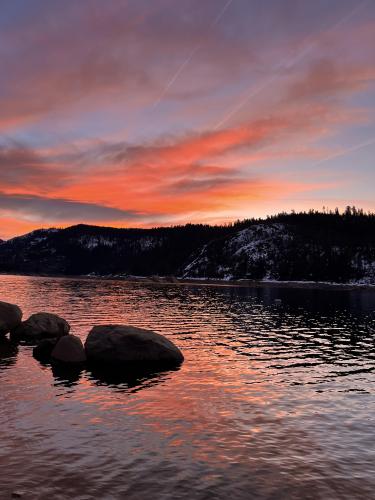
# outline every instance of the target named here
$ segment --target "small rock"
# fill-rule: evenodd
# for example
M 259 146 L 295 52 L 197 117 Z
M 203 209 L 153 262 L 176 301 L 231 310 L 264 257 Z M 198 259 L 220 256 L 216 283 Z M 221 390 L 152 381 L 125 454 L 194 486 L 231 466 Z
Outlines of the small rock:
M 12 498 L 22 498 L 25 494 L 25 492 L 18 490 L 13 492 L 12 493 Z
M 5 302 L 0 301 L 0 335 L 5 334 L 19 326 L 21 324 L 22 316 L 22 312 L 20 308 L 16 305 Z
M 82 363 L 86 361 L 86 354 L 81 340 L 79 337 L 72 335 L 67 335 L 60 338 L 56 344 L 51 354 L 52 361 L 53 360 L 65 363 Z
M 66 320 L 54 314 L 44 312 L 40 312 L 30 316 L 27 320 L 22 322 L 16 329 L 12 331 L 13 336 L 18 339 L 22 339 L 30 341 L 35 341 L 46 338 L 62 337 L 69 334 L 70 326 Z

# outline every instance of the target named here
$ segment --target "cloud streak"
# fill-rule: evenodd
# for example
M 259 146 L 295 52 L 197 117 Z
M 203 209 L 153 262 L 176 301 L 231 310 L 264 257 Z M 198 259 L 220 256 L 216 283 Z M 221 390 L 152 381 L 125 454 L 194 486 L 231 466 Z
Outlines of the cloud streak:
M 92 203 L 79 202 L 67 199 L 57 198 L 51 198 L 32 195 L 20 194 L 10 194 L 0 193 L 0 211 L 3 216 L 13 216 L 17 215 L 24 220 L 38 222 L 55 222 L 78 221 L 96 222 L 115 221 L 136 221 L 141 219 L 145 215 L 135 211 L 119 209 Z
M 67 169 L 60 165 L 48 160 L 36 151 L 22 143 L 8 140 L 6 144 L 0 145 L 0 184 L 2 188 L 15 189 L 21 186 L 25 190 L 34 190 L 45 191 L 62 185 L 67 182 L 70 176 Z

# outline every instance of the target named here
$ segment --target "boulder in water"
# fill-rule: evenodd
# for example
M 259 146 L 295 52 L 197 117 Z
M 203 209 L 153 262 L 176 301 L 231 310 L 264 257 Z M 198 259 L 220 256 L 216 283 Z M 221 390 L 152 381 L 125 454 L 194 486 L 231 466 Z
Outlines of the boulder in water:
M 71 364 L 82 363 L 86 361 L 86 355 L 84 347 L 80 338 L 74 335 L 68 335 L 60 337 L 57 342 L 51 353 L 52 361 L 57 361 L 63 363 L 67 363 Z
M 88 361 L 98 363 L 114 366 L 129 367 L 140 367 L 145 368 L 163 365 L 176 365 L 181 364 L 184 358 L 180 350 L 169 340 L 156 332 L 126 325 L 102 325 L 100 326 L 95 326 L 90 332 L 86 340 L 85 347 Z
M 16 328 L 21 324 L 22 318 L 22 312 L 20 308 L 16 305 L 9 303 L 0 301 L 0 335 L 4 335 L 12 330 Z
M 12 332 L 15 338 L 30 341 L 35 341 L 47 338 L 54 338 L 61 337 L 69 334 L 70 326 L 66 320 L 52 313 L 40 312 L 32 315 L 25 321 L 24 321 L 14 330 Z

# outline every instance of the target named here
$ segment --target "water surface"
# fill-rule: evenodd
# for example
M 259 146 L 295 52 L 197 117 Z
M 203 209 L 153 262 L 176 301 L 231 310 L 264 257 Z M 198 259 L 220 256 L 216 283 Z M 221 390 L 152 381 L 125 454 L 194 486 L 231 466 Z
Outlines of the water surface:
M 185 363 L 177 370 L 124 380 L 110 379 L 84 371 L 67 376 L 42 365 L 32 358 L 31 347 L 0 344 L 0 470 L 1 498 L 9 498 L 13 490 L 23 490 L 27 499 L 184 499 L 375 498 L 375 431 L 374 408 L 375 356 L 374 311 L 375 293 L 370 291 L 346 291 L 142 284 L 113 281 L 0 276 L 0 299 L 20 304 L 25 315 L 44 310 L 60 314 L 70 322 L 73 332 L 84 340 L 93 324 L 126 323 L 153 329 L 168 336 L 184 351 Z

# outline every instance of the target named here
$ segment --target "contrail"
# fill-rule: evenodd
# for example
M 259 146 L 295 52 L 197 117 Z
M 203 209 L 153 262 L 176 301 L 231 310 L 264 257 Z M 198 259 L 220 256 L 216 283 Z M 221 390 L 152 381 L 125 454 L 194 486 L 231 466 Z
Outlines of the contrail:
M 228 0 L 228 1 L 225 5 L 221 11 L 215 19 L 210 28 L 216 25 L 220 20 L 229 6 L 230 6 L 233 1 L 234 0 Z
M 337 153 L 335 153 L 319 161 L 312 165 L 311 166 L 310 168 L 318 166 L 332 159 L 334 159 L 345 155 L 358 150 L 366 147 L 370 145 L 375 144 L 375 137 L 371 139 L 360 143 L 354 146 L 348 148 Z
M 191 52 L 185 61 L 183 62 L 174 75 L 170 80 L 157 100 L 154 102 L 153 107 L 154 108 L 158 105 L 173 84 L 176 80 L 185 67 L 186 67 L 193 57 L 198 50 L 199 50 L 201 46 L 197 45 Z
M 286 66 L 292 66 L 304 58 L 307 53 L 310 52 L 317 42 L 314 40 L 293 58 L 288 59 L 282 62 L 280 69 L 276 70 L 274 74 L 269 78 L 257 87 L 251 90 L 240 103 L 239 103 L 213 127 L 215 131 L 226 122 L 254 97 L 258 94 L 266 87 L 278 78 L 278 77 L 282 72 L 282 68 Z M 333 31 L 346 22 L 369 2 L 369 0 L 365 0 L 358 5 L 342 18 L 328 29 L 328 31 Z M 312 37 L 309 36 L 302 40 L 302 45 Z
M 173 76 L 169 81 L 163 91 L 159 97 L 154 103 L 152 107 L 154 108 L 157 107 L 168 91 L 177 79 L 186 66 L 190 63 L 194 56 L 202 46 L 202 43 L 199 43 L 191 52 L 183 63 L 182 63 Z M 211 30 L 220 20 L 224 14 L 227 9 L 234 0 L 228 0 L 224 6 L 214 20 L 209 26 L 208 30 Z

